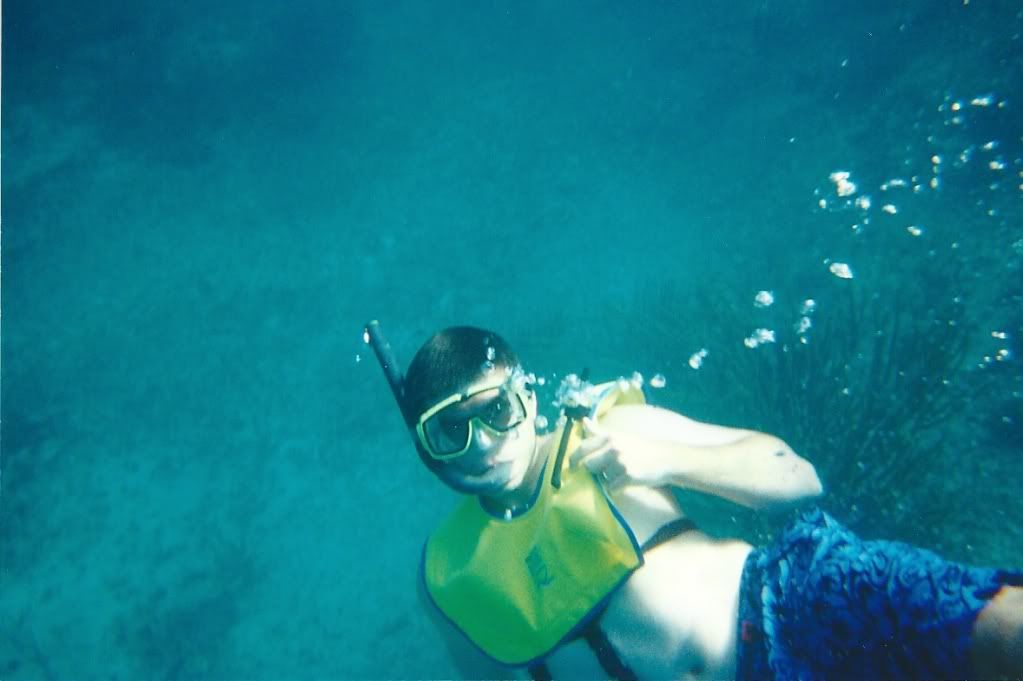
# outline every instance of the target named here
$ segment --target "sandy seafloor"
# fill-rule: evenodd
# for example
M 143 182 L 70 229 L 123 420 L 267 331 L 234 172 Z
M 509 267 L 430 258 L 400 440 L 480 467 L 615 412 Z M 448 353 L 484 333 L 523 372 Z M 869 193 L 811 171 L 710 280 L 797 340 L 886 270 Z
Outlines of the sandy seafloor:
M 3 3 L 2 144 L 2 490 L 0 512 L 0 679 L 313 679 L 450 677 L 455 673 L 414 596 L 422 540 L 457 500 L 419 465 L 361 329 L 377 317 L 405 362 L 436 328 L 468 323 L 496 329 L 550 382 L 587 366 L 595 378 L 663 374 L 666 386 L 647 390 L 651 401 L 703 419 L 775 431 L 816 464 L 827 489 L 824 506 L 864 535 L 916 541 L 961 561 L 1023 564 L 1023 497 L 1020 482 L 1023 303 L 1023 13 L 1015 2 L 495 2 L 29 3 Z M 683 494 L 698 520 L 714 531 L 764 542 L 783 523 Z M 817 303 L 803 334 L 796 331 L 807 298 Z M 755 306 L 760 290 L 773 294 L 771 307 Z

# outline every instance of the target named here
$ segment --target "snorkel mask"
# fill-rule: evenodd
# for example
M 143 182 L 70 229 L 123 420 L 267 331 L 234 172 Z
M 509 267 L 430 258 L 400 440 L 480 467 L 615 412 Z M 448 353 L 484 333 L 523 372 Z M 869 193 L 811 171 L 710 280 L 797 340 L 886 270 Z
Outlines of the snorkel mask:
M 439 402 L 422 413 L 417 420 L 415 428 L 419 443 L 432 459 L 446 461 L 464 455 L 473 444 L 476 429 L 480 429 L 494 437 L 499 437 L 520 425 L 528 415 L 522 388 L 516 386 L 514 373 L 497 372 L 497 374 L 461 393 L 456 393 Z

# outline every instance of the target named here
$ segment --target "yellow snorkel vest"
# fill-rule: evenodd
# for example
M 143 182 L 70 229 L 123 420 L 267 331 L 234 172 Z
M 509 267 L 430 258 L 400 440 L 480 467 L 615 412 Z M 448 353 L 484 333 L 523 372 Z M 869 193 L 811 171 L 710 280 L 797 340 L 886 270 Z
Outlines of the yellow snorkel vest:
M 569 469 L 565 460 L 559 490 L 551 485 L 555 457 L 552 453 L 545 467 L 541 489 L 533 506 L 527 512 L 508 520 L 496 518 L 483 509 L 478 498 L 468 497 L 426 542 L 422 570 L 426 590 L 435 605 L 484 653 L 505 665 L 516 666 L 526 665 L 545 656 L 602 608 L 605 601 L 644 560 L 635 538 L 601 486 L 585 468 Z M 600 395 L 590 417 L 597 419 L 617 404 L 645 402 L 641 389 L 623 382 L 599 385 Z M 573 451 L 580 439 L 573 431 L 567 451 Z

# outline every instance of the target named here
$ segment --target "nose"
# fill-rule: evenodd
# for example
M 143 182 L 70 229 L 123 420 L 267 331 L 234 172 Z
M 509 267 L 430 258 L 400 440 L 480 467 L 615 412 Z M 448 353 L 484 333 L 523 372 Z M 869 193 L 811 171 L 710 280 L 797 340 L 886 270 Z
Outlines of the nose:
M 475 444 L 482 450 L 488 449 L 492 446 L 494 441 L 492 437 L 488 434 L 484 428 L 478 427 L 473 429 L 474 431 L 474 436 Z

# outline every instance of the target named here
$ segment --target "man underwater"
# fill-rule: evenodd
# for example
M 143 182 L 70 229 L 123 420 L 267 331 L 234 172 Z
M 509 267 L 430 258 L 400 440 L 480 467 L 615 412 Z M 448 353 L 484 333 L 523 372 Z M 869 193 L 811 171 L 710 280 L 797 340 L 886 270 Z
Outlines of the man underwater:
M 366 329 L 394 391 L 422 461 L 443 483 L 468 497 L 428 540 L 423 555 L 419 592 L 448 645 L 460 672 L 469 678 L 861 678 L 1023 676 L 1023 573 L 950 564 L 928 551 L 897 542 L 861 540 L 821 511 L 807 511 L 771 545 L 756 549 L 742 541 L 715 539 L 699 531 L 681 510 L 670 487 L 696 489 L 760 511 L 784 507 L 818 497 L 823 490 L 813 466 L 781 440 L 767 434 L 700 423 L 646 403 L 639 388 L 624 381 L 593 387 L 568 414 L 585 417 L 545 436 L 536 434 L 537 400 L 513 350 L 498 334 L 468 326 L 440 330 L 421 347 L 403 378 L 375 322 Z

